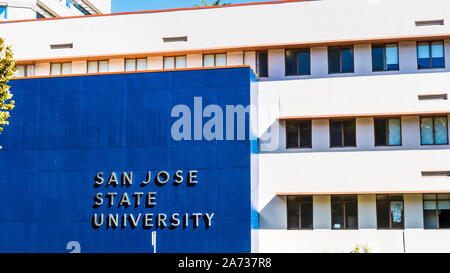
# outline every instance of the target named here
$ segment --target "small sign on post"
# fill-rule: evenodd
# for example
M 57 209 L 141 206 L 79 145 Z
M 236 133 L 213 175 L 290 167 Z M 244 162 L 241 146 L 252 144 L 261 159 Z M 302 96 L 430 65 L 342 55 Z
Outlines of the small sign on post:
M 154 253 L 156 253 L 156 231 L 152 231 L 152 245 L 154 249 Z

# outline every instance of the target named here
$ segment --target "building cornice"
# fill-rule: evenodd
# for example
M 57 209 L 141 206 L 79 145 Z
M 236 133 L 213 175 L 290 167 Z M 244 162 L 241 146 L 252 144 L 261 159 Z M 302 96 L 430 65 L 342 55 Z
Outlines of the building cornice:
M 406 42 L 443 40 L 450 39 L 450 33 L 448 34 L 403 36 L 391 37 L 368 38 L 348 40 L 334 40 L 314 41 L 298 43 L 277 44 L 228 47 L 202 48 L 187 50 L 161 51 L 135 52 L 101 55 L 83 55 L 51 58 L 53 57 L 30 59 L 19 59 L 15 61 L 19 64 L 27 64 L 53 62 L 58 62 L 81 61 L 87 60 L 110 59 L 139 58 L 162 56 L 172 56 L 194 54 L 205 54 L 244 51 L 257 51 L 277 49 L 286 49 L 311 47 L 332 46 L 347 45 L 364 44 L 387 43 Z

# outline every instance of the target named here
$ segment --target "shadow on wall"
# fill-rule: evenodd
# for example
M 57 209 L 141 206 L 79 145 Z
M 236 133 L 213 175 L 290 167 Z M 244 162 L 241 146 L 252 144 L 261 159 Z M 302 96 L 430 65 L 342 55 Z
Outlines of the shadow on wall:
M 286 197 L 274 196 L 259 213 L 259 217 L 260 229 L 272 229 L 283 230 L 287 229 L 287 214 L 286 201 Z
M 446 150 L 450 149 L 450 144 L 436 145 L 422 145 L 419 143 L 412 145 L 408 145 L 404 143 L 400 146 L 375 146 L 374 144 L 370 147 L 339 147 L 331 148 L 329 142 L 325 145 L 319 145 L 322 147 L 304 148 L 294 148 L 286 149 L 286 136 L 284 132 L 286 129 L 285 121 L 280 121 L 275 118 L 275 121 L 271 123 L 271 125 L 264 129 L 264 131 L 259 138 L 259 154 L 272 154 L 295 153 L 328 153 L 351 152 L 360 152 L 404 151 L 412 151 L 435 150 Z M 448 128 L 450 128 L 450 115 L 449 117 Z M 356 142 L 358 146 L 358 136 Z M 329 134 L 326 139 L 329 140 Z M 314 131 L 312 137 L 314 138 Z M 314 144 L 314 139 L 313 140 L 313 146 Z

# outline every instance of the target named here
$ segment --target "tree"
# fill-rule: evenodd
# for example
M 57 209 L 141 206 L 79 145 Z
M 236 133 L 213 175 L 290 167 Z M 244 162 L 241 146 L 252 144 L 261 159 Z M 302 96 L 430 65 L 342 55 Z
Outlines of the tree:
M 11 100 L 12 96 L 13 96 L 10 92 L 10 86 L 7 85 L 8 81 L 14 76 L 15 72 L 15 60 L 14 62 L 12 51 L 10 46 L 6 46 L 4 39 L 0 38 L 0 135 L 4 127 L 10 123 L 7 120 L 10 116 L 9 112 L 14 108 L 14 100 Z
M 203 7 L 210 6 L 218 6 L 225 5 L 229 5 L 232 3 L 222 3 L 222 0 L 217 0 L 213 1 L 209 6 L 208 3 L 205 1 L 207 0 L 201 0 L 202 4 L 200 5 L 194 5 L 197 7 L 205 6 Z

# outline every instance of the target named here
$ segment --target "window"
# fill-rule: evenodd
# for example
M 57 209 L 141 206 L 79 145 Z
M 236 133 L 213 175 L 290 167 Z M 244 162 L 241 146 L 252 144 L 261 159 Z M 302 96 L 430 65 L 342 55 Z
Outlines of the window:
M 286 76 L 301 75 L 310 75 L 310 49 L 308 48 L 306 49 L 293 49 L 295 50 L 287 49 L 285 52 L 286 74 Z
M 203 57 L 203 67 L 212 67 L 225 66 L 227 65 L 227 61 L 226 54 L 224 53 L 222 54 L 204 54 Z
M 404 229 L 404 210 L 403 195 L 399 194 L 397 195 L 377 195 L 376 207 L 377 215 L 377 229 Z
M 305 121 L 286 121 L 286 148 L 312 148 L 312 123 L 310 119 Z
M 164 69 L 179 69 L 186 68 L 186 56 L 174 56 L 176 57 L 170 56 L 172 57 L 164 57 Z
M 375 136 L 375 146 L 399 146 L 402 144 L 401 125 L 401 118 L 374 118 Z
M 256 52 L 256 71 L 260 78 L 261 77 L 268 77 L 268 52 L 266 51 L 259 51 L 261 52 Z
M 306 229 L 313 229 L 313 203 L 312 196 L 287 196 L 287 222 L 288 220 L 287 226 L 289 230 Z
M 386 71 L 399 70 L 398 44 L 385 44 L 383 45 L 372 45 L 372 61 L 373 71 Z
M 418 64 L 418 69 L 445 68 L 444 53 L 444 45 L 443 41 L 436 41 L 434 42 L 420 42 L 417 44 Z
M 348 46 L 344 47 L 328 47 L 328 56 L 329 74 L 336 73 L 354 73 L 353 52 L 353 46 Z
M 4 19 L 5 21 L 7 18 L 7 7 L 0 7 L 0 20 Z
M 420 121 L 421 125 L 421 145 L 443 145 L 448 144 L 448 128 L 447 116 L 435 116 L 431 117 L 421 117 Z
M 53 75 L 66 75 L 71 74 L 72 66 L 72 64 L 70 63 L 52 63 L 51 66 L 50 74 Z
M 125 62 L 125 71 L 142 71 L 147 70 L 147 59 L 143 58 L 141 59 L 126 59 Z
M 332 229 L 358 229 L 358 219 L 357 215 L 358 211 L 357 204 L 357 195 L 332 195 L 331 199 Z
M 101 61 L 88 61 L 88 65 L 87 72 L 90 73 L 102 73 L 109 72 L 109 61 L 107 60 L 103 60 Z
M 30 77 L 34 76 L 34 65 L 16 65 L 16 68 L 15 77 Z
M 350 119 L 348 120 L 330 120 L 330 147 L 356 147 L 356 130 L 355 119 Z
M 450 228 L 450 194 L 423 194 L 424 220 L 424 229 L 433 229 Z

